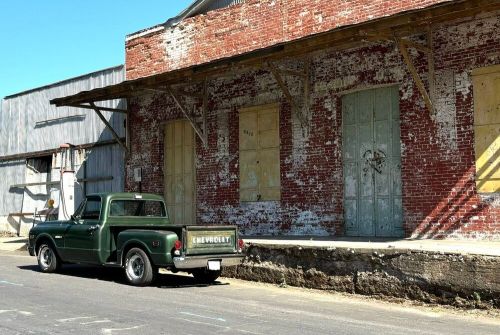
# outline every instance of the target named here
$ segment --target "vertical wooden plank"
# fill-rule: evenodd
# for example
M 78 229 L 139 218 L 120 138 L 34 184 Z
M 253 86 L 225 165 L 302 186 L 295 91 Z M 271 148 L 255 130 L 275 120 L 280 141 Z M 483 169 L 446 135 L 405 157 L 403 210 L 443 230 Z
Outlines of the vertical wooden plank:
M 355 98 L 358 94 L 350 94 L 343 97 L 342 102 L 343 146 L 342 146 L 344 190 L 344 218 L 346 233 L 347 235 L 356 236 L 359 234 L 358 222 L 359 170 L 359 159 L 357 143 L 357 132 Z
M 400 237 L 404 236 L 403 223 L 402 192 L 401 165 L 401 149 L 400 126 L 399 92 L 399 88 L 395 86 L 390 88 L 389 93 L 389 100 L 391 101 L 390 120 L 392 120 L 390 124 L 391 128 L 390 132 L 391 136 L 391 144 L 392 149 L 388 155 L 388 159 L 387 163 L 390 173 L 390 184 L 392 213 L 391 218 L 392 220 L 391 225 L 390 236 Z
M 258 201 L 258 188 L 259 180 L 257 163 L 258 159 L 257 151 L 258 147 L 258 110 L 240 111 L 239 120 L 239 142 L 240 164 L 240 201 Z
M 168 123 L 165 129 L 165 196 L 170 219 L 175 224 L 195 224 L 195 189 L 194 144 L 194 133 L 190 124 L 184 120 L 176 120 Z
M 344 214 L 347 234 L 355 236 L 400 236 L 402 230 L 394 227 L 402 228 L 402 215 L 400 181 L 400 170 L 399 107 L 398 103 L 399 95 L 397 86 L 363 91 L 347 95 L 343 99 L 343 160 L 344 182 Z
M 280 182 L 280 161 L 279 138 L 279 114 L 277 106 L 262 106 L 240 111 L 240 128 L 239 132 L 240 142 L 240 201 L 264 201 L 279 200 L 281 195 Z
M 281 195 L 280 183 L 279 128 L 279 117 L 278 108 L 272 108 L 268 109 L 263 109 L 258 112 L 258 122 L 259 152 L 258 156 L 259 176 L 259 190 L 260 200 L 264 201 L 279 200 Z
M 476 184 L 478 192 L 483 193 L 487 193 L 500 192 L 500 89 L 500 66 L 490 66 L 492 67 L 481 68 L 479 74 L 473 72 L 474 113 L 475 155 L 476 165 Z

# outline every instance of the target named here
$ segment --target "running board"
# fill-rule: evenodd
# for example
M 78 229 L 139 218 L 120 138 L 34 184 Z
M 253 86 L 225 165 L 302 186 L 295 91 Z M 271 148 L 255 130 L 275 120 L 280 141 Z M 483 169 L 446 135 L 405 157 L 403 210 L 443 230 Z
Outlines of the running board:
M 101 264 L 104 266 L 107 267 L 122 267 L 122 265 L 116 262 L 110 262 L 108 263 Z

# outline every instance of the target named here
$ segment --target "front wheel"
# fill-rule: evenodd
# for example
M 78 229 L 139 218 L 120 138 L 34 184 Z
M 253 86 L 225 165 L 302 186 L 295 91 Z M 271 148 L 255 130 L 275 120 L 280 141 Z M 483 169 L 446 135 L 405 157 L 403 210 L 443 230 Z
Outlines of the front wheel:
M 202 269 L 197 269 L 192 272 L 193 275 L 196 281 L 198 282 L 207 284 L 212 283 L 221 275 L 221 270 L 215 270 L 217 271 L 209 270 L 204 268 Z
M 49 244 L 44 243 L 38 248 L 38 252 L 37 257 L 39 267 L 41 271 L 47 273 L 51 273 L 56 271 L 60 268 L 61 262 L 58 257 L 53 247 Z
M 155 273 L 154 269 L 148 256 L 142 249 L 138 248 L 133 248 L 128 251 L 125 260 L 125 271 L 128 282 L 133 285 L 140 286 L 146 286 L 150 284 L 154 279 Z

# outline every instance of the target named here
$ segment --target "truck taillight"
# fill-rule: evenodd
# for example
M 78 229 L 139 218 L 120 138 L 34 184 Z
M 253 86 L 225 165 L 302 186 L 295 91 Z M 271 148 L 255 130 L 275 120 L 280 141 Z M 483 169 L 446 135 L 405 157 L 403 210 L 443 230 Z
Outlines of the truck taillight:
M 176 240 L 174 244 L 174 249 L 173 254 L 176 256 L 180 256 L 181 254 L 182 242 L 180 240 Z
M 243 250 L 245 245 L 243 239 L 239 239 L 238 241 L 238 245 L 239 249 L 238 251 L 241 253 Z
M 174 246 L 174 247 L 176 250 L 180 250 L 182 247 L 182 242 L 180 240 L 176 240 Z

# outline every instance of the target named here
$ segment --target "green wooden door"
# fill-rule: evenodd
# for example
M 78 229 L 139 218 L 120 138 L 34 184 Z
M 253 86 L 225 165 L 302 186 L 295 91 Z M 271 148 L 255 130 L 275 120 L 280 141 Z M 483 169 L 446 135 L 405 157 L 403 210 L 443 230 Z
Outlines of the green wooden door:
M 367 236 L 396 237 L 403 236 L 402 219 L 400 152 L 399 97 L 398 87 L 391 87 L 368 90 L 357 92 L 344 96 L 342 105 L 343 115 L 343 162 L 344 184 L 344 214 L 347 236 Z

